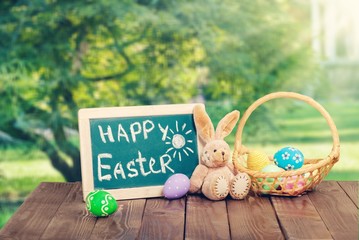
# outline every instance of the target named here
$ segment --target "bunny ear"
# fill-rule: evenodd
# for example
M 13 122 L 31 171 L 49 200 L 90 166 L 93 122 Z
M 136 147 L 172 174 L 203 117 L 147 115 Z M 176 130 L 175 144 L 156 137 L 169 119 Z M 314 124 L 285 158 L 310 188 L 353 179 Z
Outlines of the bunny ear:
M 205 110 L 205 107 L 202 105 L 196 105 L 194 108 L 194 119 L 199 136 L 203 139 L 206 143 L 214 139 L 214 128 L 210 118 L 209 117 Z
M 239 118 L 240 114 L 240 112 L 236 110 L 229 113 L 218 123 L 216 130 L 215 138 L 218 139 L 223 139 L 230 134 L 234 128 Z

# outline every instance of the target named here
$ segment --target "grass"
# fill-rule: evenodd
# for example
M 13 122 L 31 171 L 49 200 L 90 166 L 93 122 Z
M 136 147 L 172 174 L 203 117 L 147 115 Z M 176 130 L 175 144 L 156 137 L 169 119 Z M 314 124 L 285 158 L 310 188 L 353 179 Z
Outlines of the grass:
M 23 146 L 5 149 L 0 149 L 0 156 L 2 156 L 0 162 L 0 227 L 1 229 L 21 204 L 26 196 L 32 191 L 42 182 L 58 182 L 65 181 L 61 174 L 54 169 L 44 154 L 37 150 Z
M 26 197 L 40 182 L 49 181 L 65 181 L 61 174 L 52 167 L 49 161 L 44 154 L 34 149 L 24 149 L 20 146 L 19 148 L 3 149 L 0 152 L 2 159 L 0 162 L 0 183 L 1 187 L 0 194 L 1 198 L 11 200 Z
M 0 181 L 1 185 L 3 186 L 1 190 L 1 195 L 8 199 L 17 198 L 22 198 L 27 196 L 33 189 L 36 186 L 41 182 L 52 181 L 64 181 L 64 179 L 59 172 L 52 168 L 50 162 L 46 159 L 38 159 L 34 160 L 27 160 L 12 162 L 0 162 L 0 168 L 5 170 L 3 177 Z
M 17 200 L 19 201 L 0 201 L 0 229 L 3 225 L 7 224 L 6 223 L 11 217 L 17 209 L 22 203 L 22 200 Z
M 243 141 L 246 146 L 253 149 L 260 149 L 271 155 L 284 146 L 292 146 L 300 149 L 306 157 L 313 158 L 324 157 L 329 154 L 332 146 L 331 136 L 330 131 L 325 121 L 318 112 L 311 107 L 305 104 L 298 103 L 284 106 L 290 111 L 283 111 L 274 104 L 269 102 L 264 105 L 271 111 L 271 117 L 278 127 L 274 128 L 267 124 L 267 120 L 261 120 L 254 112 L 245 127 L 244 132 Z M 64 181 L 64 178 L 57 171 L 53 169 L 49 161 L 44 154 L 35 149 L 20 146 L 20 147 L 5 149 L 0 149 L 0 193 L 0 228 L 4 225 L 21 203 L 24 198 L 41 182 L 47 181 L 54 182 Z M 337 126 L 340 134 L 341 146 L 341 158 L 326 178 L 326 180 L 359 180 L 359 153 L 358 149 L 359 143 L 359 102 L 346 102 L 344 103 L 323 103 L 324 107 L 328 110 Z M 217 121 L 230 109 L 219 108 L 208 104 L 207 109 L 211 117 Z M 257 134 L 252 134 L 253 130 L 249 124 L 253 121 L 259 121 L 263 123 L 260 128 L 254 130 Z M 230 146 L 234 146 L 234 132 L 226 139 Z M 248 129 L 252 129 L 251 133 Z

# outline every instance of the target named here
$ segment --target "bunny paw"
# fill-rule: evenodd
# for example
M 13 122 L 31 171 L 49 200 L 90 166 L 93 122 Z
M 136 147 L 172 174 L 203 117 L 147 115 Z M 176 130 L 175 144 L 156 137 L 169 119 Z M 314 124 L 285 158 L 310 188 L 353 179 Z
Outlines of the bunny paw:
M 245 173 L 238 173 L 231 182 L 230 187 L 230 194 L 233 199 L 244 199 L 247 195 L 250 189 L 251 180 L 250 179 L 249 175 Z
M 224 198 L 228 195 L 229 191 L 229 184 L 228 179 L 224 176 L 218 176 L 215 181 L 214 189 L 214 193 L 215 195 L 218 199 L 222 199 Z

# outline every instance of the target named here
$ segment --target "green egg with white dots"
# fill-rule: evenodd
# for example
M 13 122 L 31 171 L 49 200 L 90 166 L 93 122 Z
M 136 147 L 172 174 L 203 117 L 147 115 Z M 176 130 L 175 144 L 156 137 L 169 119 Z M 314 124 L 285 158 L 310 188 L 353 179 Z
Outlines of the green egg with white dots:
M 109 193 L 103 190 L 97 190 L 92 192 L 91 192 L 87 195 L 86 200 L 86 206 L 89 212 L 98 217 L 107 217 L 117 211 L 118 205 L 114 197 Z
M 269 177 L 264 179 L 262 178 L 257 178 L 257 181 L 260 182 L 265 181 L 263 182 L 268 184 L 262 184 L 262 186 L 263 190 L 260 192 L 264 193 L 268 193 L 268 192 L 271 188 L 272 185 L 275 180 L 274 178 L 269 178 Z M 281 168 L 274 164 L 270 164 L 266 166 L 260 171 L 263 172 L 269 173 L 272 172 L 281 172 L 285 170 Z M 274 184 L 274 189 L 278 189 L 279 185 L 279 183 L 275 183 L 277 184 Z M 282 179 L 283 178 L 278 178 L 278 181 L 281 181 Z

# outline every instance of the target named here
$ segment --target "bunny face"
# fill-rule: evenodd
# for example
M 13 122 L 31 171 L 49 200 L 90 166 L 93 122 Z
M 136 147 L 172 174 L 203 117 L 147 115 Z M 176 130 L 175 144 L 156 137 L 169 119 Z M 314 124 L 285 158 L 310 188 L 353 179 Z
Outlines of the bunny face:
M 226 142 L 222 140 L 215 140 L 210 142 L 204 147 L 201 159 L 202 164 L 210 168 L 222 167 L 226 165 L 228 162 L 230 158 L 230 148 Z
M 239 118 L 239 111 L 233 111 L 220 120 L 215 131 L 211 120 L 205 110 L 204 106 L 200 105 L 196 105 L 194 109 L 194 119 L 196 124 L 196 128 L 199 135 L 205 144 L 201 158 L 201 163 L 206 166 L 210 168 L 222 167 L 226 165 L 230 158 L 230 148 L 228 144 L 223 139 L 230 134 Z

